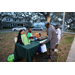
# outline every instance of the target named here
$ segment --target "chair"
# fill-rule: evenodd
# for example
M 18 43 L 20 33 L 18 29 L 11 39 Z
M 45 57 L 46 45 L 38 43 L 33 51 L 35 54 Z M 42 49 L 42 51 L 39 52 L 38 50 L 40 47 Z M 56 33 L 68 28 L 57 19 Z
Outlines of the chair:
M 14 39 L 15 44 L 17 41 L 17 35 Z

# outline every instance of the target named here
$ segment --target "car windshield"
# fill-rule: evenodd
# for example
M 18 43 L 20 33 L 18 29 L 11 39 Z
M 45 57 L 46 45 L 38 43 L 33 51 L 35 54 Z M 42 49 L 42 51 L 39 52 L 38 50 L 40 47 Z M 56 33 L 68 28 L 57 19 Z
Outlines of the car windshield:
M 37 28 L 42 28 L 40 27 L 34 27 Z
M 42 27 L 38 27 L 36 28 L 40 28 Z
M 15 27 L 18 28 L 22 28 L 22 26 L 17 26 L 19 27 Z

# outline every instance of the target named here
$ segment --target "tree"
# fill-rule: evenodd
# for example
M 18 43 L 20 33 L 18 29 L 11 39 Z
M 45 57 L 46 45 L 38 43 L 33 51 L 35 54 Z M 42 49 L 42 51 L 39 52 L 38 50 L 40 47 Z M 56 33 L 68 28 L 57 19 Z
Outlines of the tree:
M 2 19 L 3 17 L 2 16 L 3 12 L 0 12 L 0 30 L 4 29 L 3 28 L 2 23 Z
M 22 17 L 30 17 L 32 21 L 33 19 L 33 22 L 38 22 L 38 20 L 42 22 L 47 21 L 51 23 L 53 23 L 57 24 L 62 25 L 63 16 L 63 12 L 13 12 L 13 14 L 12 13 L 11 11 L 10 14 L 14 15 Z M 65 17 L 65 24 L 67 24 L 67 25 L 75 22 L 75 18 L 74 15 L 75 17 L 75 12 L 66 12 Z M 3 16 L 2 16 L 1 16 L 2 14 L 2 13 L 1 11 L 1 15 L 0 13 L 1 19 L 3 18 Z M 10 12 L 3 12 L 4 13 L 8 13 Z M 1 24 L 0 27 L 1 29 Z M 29 20 L 29 22 L 30 22 L 30 21 Z M 29 24 L 29 26 L 30 26 L 30 25 Z
M 51 20 L 50 16 L 50 12 L 41 12 L 39 13 L 43 14 L 47 21 L 50 22 L 50 18 Z

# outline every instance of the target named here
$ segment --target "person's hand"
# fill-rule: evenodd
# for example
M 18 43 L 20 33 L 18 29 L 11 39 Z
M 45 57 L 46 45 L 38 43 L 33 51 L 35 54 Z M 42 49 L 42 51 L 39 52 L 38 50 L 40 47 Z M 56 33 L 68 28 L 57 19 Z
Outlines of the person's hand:
M 34 35 L 33 37 L 35 37 Z
M 45 42 L 40 43 L 43 44 L 45 44 Z
M 40 37 L 37 37 L 37 39 L 40 39 Z
M 31 40 L 34 41 L 34 39 Z

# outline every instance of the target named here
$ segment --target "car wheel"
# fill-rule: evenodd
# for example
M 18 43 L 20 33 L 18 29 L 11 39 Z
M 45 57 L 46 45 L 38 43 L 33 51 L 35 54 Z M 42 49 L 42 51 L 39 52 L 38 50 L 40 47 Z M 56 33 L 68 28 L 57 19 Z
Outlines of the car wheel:
M 35 30 L 34 28 L 33 30 Z
M 17 31 L 15 28 L 14 31 Z

